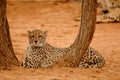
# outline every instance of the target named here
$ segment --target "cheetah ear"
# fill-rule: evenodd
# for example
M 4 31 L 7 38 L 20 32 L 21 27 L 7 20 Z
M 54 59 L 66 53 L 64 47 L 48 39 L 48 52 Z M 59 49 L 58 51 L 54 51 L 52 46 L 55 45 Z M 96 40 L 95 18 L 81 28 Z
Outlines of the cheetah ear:
M 45 37 L 47 36 L 48 32 L 49 31 L 45 31 L 44 33 Z
M 31 31 L 27 31 L 28 33 L 29 36 L 31 33 Z
M 29 35 L 31 32 L 31 31 L 27 31 Z

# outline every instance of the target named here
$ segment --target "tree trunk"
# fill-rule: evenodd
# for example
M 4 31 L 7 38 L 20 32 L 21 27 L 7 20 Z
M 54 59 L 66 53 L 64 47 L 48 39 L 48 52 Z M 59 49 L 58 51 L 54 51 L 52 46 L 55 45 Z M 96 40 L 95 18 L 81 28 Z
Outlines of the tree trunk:
M 79 65 L 80 61 L 85 53 L 86 53 L 87 48 L 88 50 L 89 45 L 92 40 L 93 35 L 95 30 L 96 18 L 97 7 L 97 3 L 96 0 L 82 0 L 82 7 L 81 22 L 81 26 L 79 30 L 79 33 L 72 46 L 71 50 L 69 51 L 69 55 L 68 53 L 60 62 L 62 63 L 60 65 L 64 66 L 68 66 L 75 67 Z
M 74 49 L 73 55 L 74 56 L 73 58 L 75 67 L 76 66 L 77 66 L 85 53 L 86 53 L 87 48 L 88 50 L 89 45 L 92 40 L 95 29 L 96 19 L 97 5 L 97 4 L 96 0 L 82 0 L 82 9 L 81 20 L 82 18 L 81 22 L 81 26 L 79 32 L 79 33 L 73 45 L 73 49 Z
M 0 67 L 9 68 L 10 68 L 11 64 L 19 65 L 18 64 L 18 60 L 15 55 L 12 45 L 10 36 L 9 27 L 6 15 L 6 0 L 0 0 Z

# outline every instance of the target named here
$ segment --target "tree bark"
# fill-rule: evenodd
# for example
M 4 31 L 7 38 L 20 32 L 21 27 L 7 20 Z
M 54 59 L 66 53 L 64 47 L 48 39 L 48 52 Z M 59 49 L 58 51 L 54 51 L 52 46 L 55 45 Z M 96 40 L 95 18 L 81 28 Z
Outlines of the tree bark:
M 68 53 L 70 54 L 65 55 L 61 61 L 60 60 L 61 65 L 60 63 L 61 66 L 66 66 L 77 67 L 79 65 L 80 61 L 85 53 L 86 53 L 87 48 L 88 50 L 89 45 L 92 40 L 95 29 L 96 20 L 97 4 L 96 0 L 82 0 L 82 7 L 81 22 L 81 27 L 80 27 L 78 35 L 74 42 L 71 46 L 72 46 Z
M 97 4 L 96 0 L 82 0 L 82 9 L 81 20 L 82 18 L 81 22 L 81 26 L 79 30 L 79 33 L 74 43 L 73 44 L 73 50 L 74 50 L 73 55 L 74 57 L 73 56 L 74 64 L 75 66 L 79 65 L 79 63 L 83 56 L 86 52 L 86 51 L 88 48 L 90 43 L 91 43 L 95 29 L 96 20 Z
M 9 68 L 10 68 L 11 64 L 19 65 L 18 64 L 18 60 L 15 55 L 12 45 L 10 36 L 9 27 L 6 14 L 6 0 L 0 0 L 0 67 Z

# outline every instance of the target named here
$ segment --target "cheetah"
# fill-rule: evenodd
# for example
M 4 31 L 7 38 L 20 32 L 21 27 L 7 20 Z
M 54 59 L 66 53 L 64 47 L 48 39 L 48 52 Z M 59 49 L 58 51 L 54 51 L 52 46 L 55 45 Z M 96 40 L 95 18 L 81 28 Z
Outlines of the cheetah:
M 102 10 L 101 15 L 98 15 L 97 18 L 97 23 L 102 22 L 120 22 L 120 0 L 105 0 L 101 2 L 102 6 Z
M 58 60 L 62 58 L 69 53 L 69 52 L 71 48 L 71 46 L 69 47 L 64 48 L 60 48 L 54 47 L 47 43 L 46 40 L 47 35 L 47 31 L 44 32 L 40 30 L 34 30 L 32 31 L 28 31 L 29 41 L 29 45 L 27 49 L 27 53 L 24 60 L 23 59 L 22 65 L 23 67 L 28 68 L 36 68 L 45 67 L 49 67 L 55 64 Z M 87 50 L 87 51 L 83 57 L 79 65 L 79 67 L 84 68 L 82 67 L 86 68 L 90 68 L 88 67 L 95 68 L 102 68 L 104 66 L 105 62 L 104 58 L 95 50 L 93 48 L 89 47 Z
M 97 18 L 96 23 L 107 22 L 120 22 L 120 0 L 97 0 L 97 3 L 100 4 L 101 4 L 102 8 L 101 14 L 97 15 Z M 76 21 L 80 21 L 81 20 L 80 16 L 76 16 L 78 17 L 74 17 L 73 20 Z
M 120 20 L 120 0 L 105 0 L 106 4 L 106 8 L 103 9 L 102 14 L 103 20 L 107 19 L 109 23 L 109 19 L 110 20 L 114 22 L 119 22 Z

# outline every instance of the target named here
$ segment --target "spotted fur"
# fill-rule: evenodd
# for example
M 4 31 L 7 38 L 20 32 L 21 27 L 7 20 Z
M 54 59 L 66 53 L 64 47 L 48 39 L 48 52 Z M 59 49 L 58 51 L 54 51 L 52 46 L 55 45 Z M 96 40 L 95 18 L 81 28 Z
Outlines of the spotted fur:
M 116 8 L 110 11 L 106 14 L 102 14 L 105 19 L 110 19 L 114 21 L 119 22 L 120 20 L 120 8 Z

